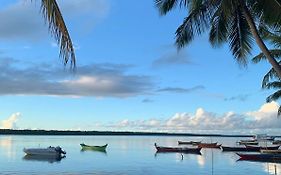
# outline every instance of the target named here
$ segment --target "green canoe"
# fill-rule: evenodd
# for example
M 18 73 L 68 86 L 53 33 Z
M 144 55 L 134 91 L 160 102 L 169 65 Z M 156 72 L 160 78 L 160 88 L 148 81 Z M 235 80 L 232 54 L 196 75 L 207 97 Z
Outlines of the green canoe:
M 106 150 L 106 148 L 108 144 L 106 144 L 102 146 L 93 146 L 87 145 L 83 143 L 80 144 L 80 145 L 82 148 L 82 150 L 90 150 L 101 151 L 105 152 Z

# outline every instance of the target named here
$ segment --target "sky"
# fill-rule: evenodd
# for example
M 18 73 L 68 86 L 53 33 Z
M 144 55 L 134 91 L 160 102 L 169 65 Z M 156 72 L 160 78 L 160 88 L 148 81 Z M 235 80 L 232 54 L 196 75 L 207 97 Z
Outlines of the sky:
M 250 58 L 261 52 L 255 45 L 249 60 L 248 66 L 244 67 L 237 63 L 230 52 L 227 44 L 215 49 L 209 44 L 207 33 L 195 39 L 190 45 L 179 51 L 175 48 L 175 31 L 182 21 L 186 13 L 183 9 L 176 9 L 165 16 L 161 16 L 157 10 L 153 0 L 138 1 L 124 0 L 57 0 L 74 44 L 77 61 L 77 69 L 75 73 L 69 71 L 69 66 L 64 67 L 61 59 L 58 55 L 59 49 L 54 39 L 48 31 L 48 27 L 40 13 L 40 1 L 16 0 L 2 0 L 0 7 L 0 112 L 0 128 L 23 129 L 40 129 L 118 131 L 141 131 L 207 133 L 266 133 L 276 134 L 280 133 L 281 125 L 281 119 L 276 117 L 276 112 L 279 106 L 278 102 L 266 103 L 265 98 L 275 91 L 261 89 L 261 83 L 263 76 L 270 68 L 269 62 L 263 62 L 256 64 L 251 63 Z

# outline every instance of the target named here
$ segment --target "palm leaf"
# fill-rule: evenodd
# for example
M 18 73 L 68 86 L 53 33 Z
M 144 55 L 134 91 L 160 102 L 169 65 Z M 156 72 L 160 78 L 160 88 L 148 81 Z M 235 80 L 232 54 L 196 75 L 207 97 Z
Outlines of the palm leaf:
M 250 54 L 252 48 L 251 46 L 253 39 L 252 35 L 251 34 L 249 26 L 240 8 L 236 8 L 232 17 L 230 27 L 229 38 L 228 36 L 230 48 L 233 54 L 239 64 L 246 65 L 247 63 L 246 57 Z
M 179 49 L 183 47 L 193 40 L 195 35 L 201 35 L 209 26 L 212 17 L 212 13 L 214 10 L 215 6 L 208 1 L 204 2 L 204 4 L 202 0 L 202 3 L 200 4 L 197 3 L 192 5 L 193 9 L 190 9 L 189 15 L 185 18 L 183 22 L 178 28 L 176 31 L 176 44 Z
M 161 15 L 164 15 L 174 8 L 179 4 L 180 7 L 188 7 L 188 5 L 190 2 L 190 0 L 155 0 L 156 7 L 158 8 Z
M 267 60 L 267 59 L 263 53 L 261 53 L 259 54 L 253 58 L 252 57 L 252 62 L 255 63 L 257 63 L 263 60 Z M 281 50 L 279 49 L 271 49 L 273 50 L 269 50 L 272 57 L 274 57 L 276 60 L 277 58 L 280 59 L 281 55 Z
M 56 40 L 59 45 L 60 49 L 60 56 L 63 60 L 65 66 L 66 65 L 68 64 L 70 58 L 70 64 L 72 68 L 75 68 L 76 64 L 74 49 L 68 30 L 66 26 L 63 18 L 56 0 L 42 0 L 41 3 L 41 10 L 44 17 L 47 22 L 48 22 L 49 26 L 49 30 Z
M 266 101 L 269 102 L 278 100 L 281 96 L 281 90 L 278 90 L 278 91 L 272 94 L 266 98 Z

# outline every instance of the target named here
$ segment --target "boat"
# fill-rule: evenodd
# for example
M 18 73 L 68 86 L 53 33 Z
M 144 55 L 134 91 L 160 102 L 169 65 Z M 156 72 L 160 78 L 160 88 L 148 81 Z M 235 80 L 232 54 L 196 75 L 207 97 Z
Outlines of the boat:
M 258 145 L 258 144 L 257 140 L 240 140 L 238 143 L 241 145 Z
M 252 160 L 256 161 L 261 160 L 267 160 L 272 161 L 277 160 L 281 160 L 281 154 L 273 154 L 269 153 L 261 154 L 262 153 L 256 154 L 248 154 L 236 153 L 239 157 L 240 155 L 240 160 Z
M 201 141 L 178 141 L 179 146 L 180 145 L 182 144 L 189 145 L 197 145 L 201 143 Z
M 84 150 L 90 150 L 101 151 L 105 152 L 108 145 L 109 144 L 106 144 L 102 146 L 95 146 L 87 145 L 83 143 L 80 144 L 80 145 L 83 151 Z
M 193 148 L 185 147 L 170 147 L 158 146 L 156 143 L 154 144 L 157 151 L 157 153 L 162 152 L 162 153 L 165 152 L 172 152 L 187 153 L 201 154 L 201 148 L 197 147 Z
M 246 148 L 252 149 L 257 151 L 264 150 L 278 150 L 279 148 L 279 146 L 269 146 L 269 147 L 255 146 L 246 145 L 245 144 Z
M 281 140 L 276 140 L 271 143 L 273 144 L 280 144 L 281 146 Z
M 63 154 L 63 155 L 67 153 L 60 147 L 59 146 L 55 147 L 50 146 L 46 148 L 24 148 L 23 151 L 28 155 L 38 155 L 45 156 L 43 155 L 48 156 L 59 156 Z
M 221 144 L 217 144 L 217 142 L 213 143 L 202 143 L 198 144 L 198 147 L 201 148 L 220 148 L 221 146 Z
M 260 152 L 262 153 L 266 153 L 277 154 L 281 154 L 281 150 L 279 149 L 275 150 L 261 149 Z
M 266 134 L 255 134 L 257 135 L 253 136 L 253 138 L 259 141 L 274 141 L 275 137 L 276 136 L 269 136 Z
M 235 147 L 221 146 L 222 151 L 231 151 L 246 152 L 252 152 L 259 151 L 259 149 L 253 148 L 248 148 L 244 146 L 245 147 Z

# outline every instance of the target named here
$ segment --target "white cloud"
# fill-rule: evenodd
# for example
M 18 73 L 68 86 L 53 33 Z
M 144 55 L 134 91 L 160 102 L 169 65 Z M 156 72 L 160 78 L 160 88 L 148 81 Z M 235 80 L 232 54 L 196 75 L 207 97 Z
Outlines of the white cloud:
M 18 129 L 17 125 L 16 124 L 18 120 L 21 115 L 18 111 L 17 113 L 12 114 L 8 119 L 2 121 L 1 124 L 1 128 L 4 129 Z
M 211 112 L 206 111 L 202 108 L 197 109 L 194 114 L 188 113 L 177 113 L 169 118 L 165 119 L 132 120 L 125 119 L 119 122 L 113 124 L 109 124 L 99 125 L 99 129 L 109 130 L 130 131 L 151 131 L 174 132 L 179 132 L 202 133 L 212 133 L 231 134 L 235 133 L 239 134 L 244 133 L 271 132 L 274 134 L 279 132 L 281 128 L 281 118 L 277 118 L 277 110 L 279 106 L 276 102 L 270 102 L 272 103 L 267 103 L 261 106 L 261 108 L 256 111 L 251 111 L 241 114 L 230 111 L 226 113 L 222 114 L 218 114 Z

